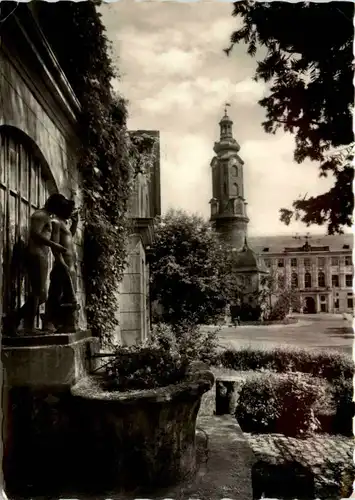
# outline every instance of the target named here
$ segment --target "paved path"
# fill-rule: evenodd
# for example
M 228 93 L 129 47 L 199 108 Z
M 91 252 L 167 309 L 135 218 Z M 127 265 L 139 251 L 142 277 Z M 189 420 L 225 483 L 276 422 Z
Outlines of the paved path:
M 296 324 L 282 325 L 270 325 L 264 326 L 244 325 L 237 327 L 222 327 L 219 333 L 219 337 L 222 345 L 237 348 L 248 346 L 259 346 L 294 345 L 302 347 L 332 349 L 352 354 L 353 342 L 354 336 L 352 326 L 352 319 L 350 316 L 344 317 L 340 315 L 324 315 L 300 315 L 296 317 L 300 320 Z
M 352 460 L 354 445 L 353 439 L 338 435 L 317 434 L 305 439 L 298 439 L 276 434 L 245 434 L 257 459 L 272 465 L 267 469 L 274 470 L 280 476 L 283 471 L 274 467 L 287 463 L 299 464 L 309 471 L 314 483 L 314 498 L 349 498 L 352 490 L 352 485 L 354 478 L 354 467 Z M 271 494 L 276 492 L 268 491 L 263 491 L 264 494 Z

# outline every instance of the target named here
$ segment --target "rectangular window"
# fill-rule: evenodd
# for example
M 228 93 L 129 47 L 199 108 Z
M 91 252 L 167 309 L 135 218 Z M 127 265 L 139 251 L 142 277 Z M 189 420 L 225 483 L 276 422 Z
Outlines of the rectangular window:
M 335 309 L 339 309 L 339 299 L 335 299 L 334 301 L 334 305 Z
M 311 288 L 312 286 L 312 278 L 310 273 L 305 273 L 305 288 Z
M 265 266 L 269 268 L 271 267 L 271 260 L 269 259 L 264 259 Z
M 339 257 L 332 257 L 331 260 L 331 265 L 334 266 L 338 266 L 339 264 Z
M 311 265 L 311 259 L 309 258 L 304 258 L 304 266 L 306 267 L 310 267 Z
M 291 267 L 297 267 L 297 259 L 295 258 L 291 258 Z
M 346 287 L 352 287 L 353 283 L 353 275 L 346 275 Z
M 332 275 L 332 286 L 335 287 L 339 287 L 339 276 L 337 275 Z
M 348 298 L 347 301 L 347 307 L 353 309 L 353 298 Z
M 279 275 L 278 278 L 278 287 L 280 288 L 284 288 L 285 284 L 285 279 L 283 275 Z
M 323 257 L 319 257 L 318 260 L 318 266 L 320 267 L 324 267 L 325 265 L 325 258 Z
M 345 256 L 345 266 L 352 266 L 352 257 L 350 256 Z
M 282 268 L 283 266 L 284 268 L 284 259 L 278 259 L 278 267 Z

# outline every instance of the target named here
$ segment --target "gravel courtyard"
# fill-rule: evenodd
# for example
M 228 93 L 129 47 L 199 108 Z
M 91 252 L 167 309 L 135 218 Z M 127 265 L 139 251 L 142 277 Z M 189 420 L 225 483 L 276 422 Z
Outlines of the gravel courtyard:
M 245 325 L 234 327 L 222 326 L 218 334 L 222 345 L 235 348 L 244 347 L 249 345 L 254 347 L 261 346 L 269 347 L 277 345 L 295 345 L 300 347 L 319 348 L 335 350 L 352 354 L 353 342 L 354 335 L 353 334 L 352 319 L 350 315 L 345 316 L 328 314 L 318 314 L 316 315 L 296 315 L 299 323 L 287 325 L 247 326 Z M 209 327 L 207 326 L 203 328 L 210 329 L 219 327 Z

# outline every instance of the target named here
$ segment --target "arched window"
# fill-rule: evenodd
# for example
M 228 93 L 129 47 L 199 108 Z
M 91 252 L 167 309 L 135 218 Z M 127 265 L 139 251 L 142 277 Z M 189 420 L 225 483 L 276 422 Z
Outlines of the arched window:
M 292 273 L 291 276 L 291 287 L 294 288 L 298 288 L 298 277 L 297 273 Z
M 237 166 L 233 166 L 233 175 L 236 177 L 238 177 L 238 168 Z
M 321 271 L 321 272 L 318 273 L 318 287 L 323 287 L 327 286 L 325 284 L 325 273 Z
M 305 275 L 305 288 L 311 288 L 312 286 L 312 278 L 310 273 L 308 272 L 306 272 Z
M 239 196 L 239 188 L 237 183 L 233 183 L 232 188 L 232 196 Z
M 1 237 L 0 246 L 2 250 L 3 275 L 0 288 L 2 292 L 3 314 L 13 311 L 24 302 L 28 286 L 25 279 L 25 273 L 23 265 L 23 252 L 27 242 L 30 216 L 35 210 L 44 205 L 46 199 L 51 193 L 56 191 L 55 185 L 48 168 L 40 154 L 27 136 L 17 129 L 3 125 L 0 129 L 0 220 Z

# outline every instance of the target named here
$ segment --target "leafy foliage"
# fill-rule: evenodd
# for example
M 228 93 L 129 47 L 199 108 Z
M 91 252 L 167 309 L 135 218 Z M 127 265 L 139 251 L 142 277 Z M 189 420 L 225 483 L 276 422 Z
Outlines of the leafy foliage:
M 100 16 L 96 10 L 97 2 L 60 2 L 56 3 L 38 2 L 34 4 L 39 21 L 81 105 L 81 112 L 78 118 L 78 133 L 81 144 L 78 167 L 82 180 L 84 199 L 82 214 L 84 222 L 84 271 L 87 299 L 86 309 L 89 324 L 94 334 L 99 336 L 103 342 L 109 342 L 113 330 L 117 324 L 116 314 L 117 308 L 117 290 L 126 262 L 127 237 L 129 229 L 127 210 L 134 174 L 143 168 L 147 160 L 145 148 L 150 139 L 129 135 L 126 128 L 127 108 L 123 98 L 113 93 L 111 82 L 117 74 L 109 54 L 110 48 Z M 63 27 L 65 27 L 65 43 L 63 43 Z
M 114 360 L 108 364 L 106 371 L 107 381 L 111 389 L 123 391 L 132 390 L 152 389 L 169 385 L 181 381 L 186 371 L 186 367 L 182 362 L 177 352 L 172 352 L 169 347 L 159 348 L 152 346 L 134 346 L 132 347 L 121 347 L 116 350 Z
M 305 435 L 318 429 L 319 425 L 314 413 L 314 406 L 318 399 L 324 396 L 324 387 L 314 379 L 308 377 L 303 374 L 292 374 L 270 374 L 266 378 L 265 374 L 257 375 L 245 382 L 240 393 L 235 415 L 243 430 L 247 432 L 256 432 L 279 433 L 291 436 Z
M 206 332 L 197 327 L 191 328 L 191 324 L 182 322 L 174 327 L 164 324 L 159 324 L 155 326 L 149 339 L 144 343 L 138 346 L 116 348 L 113 360 L 106 365 L 106 382 L 111 390 L 131 390 L 152 389 L 178 383 L 183 379 L 192 363 L 199 362 L 210 365 L 217 362 L 217 332 Z
M 298 292 L 290 286 L 284 278 L 284 276 L 280 276 L 280 280 L 275 273 L 271 273 L 265 276 L 261 280 L 261 286 L 258 292 L 258 302 L 263 312 L 263 319 L 267 321 L 282 320 L 289 314 L 290 310 L 299 310 L 301 305 L 300 297 Z
M 353 401 L 354 392 L 353 379 L 343 377 L 333 380 L 333 397 L 336 408 L 336 412 L 334 426 L 336 432 L 350 436 L 353 435 L 353 419 L 355 415 L 355 404 Z
M 218 330 L 204 330 L 198 326 L 191 326 L 190 322 L 186 322 L 180 321 L 179 324 L 170 325 L 159 323 L 153 327 L 151 338 L 151 343 L 159 348 L 168 348 L 177 353 L 185 365 L 189 365 L 193 362 L 198 361 L 205 363 L 209 365 L 217 364 L 219 360 L 217 352 L 218 344 Z
M 152 300 L 158 301 L 162 308 L 162 321 L 172 325 L 177 325 L 182 321 L 192 326 L 199 324 L 208 324 L 219 318 L 223 313 L 229 294 L 233 294 L 232 288 L 237 285 L 229 277 L 232 268 L 232 264 L 227 252 L 220 243 L 216 234 L 208 223 L 196 215 L 190 215 L 181 211 L 171 211 L 156 223 L 155 241 L 151 249 L 151 292 Z
M 299 163 L 307 159 L 320 163 L 320 176 L 334 175 L 334 185 L 330 191 L 318 196 L 305 197 L 294 202 L 293 209 L 281 209 L 281 220 L 289 224 L 293 216 L 307 224 L 327 225 L 329 233 L 340 232 L 344 226 L 351 226 L 354 202 L 352 192 L 353 170 L 352 164 L 353 156 L 352 110 L 353 102 L 353 29 L 354 3 L 340 1 L 324 3 L 308 2 L 256 2 L 249 0 L 243 0 L 234 4 L 233 15 L 240 18 L 243 26 L 232 34 L 230 47 L 226 50 L 227 55 L 236 43 L 246 43 L 248 55 L 255 56 L 261 46 L 266 54 L 257 64 L 255 79 L 268 82 L 268 95 L 258 102 L 266 111 L 266 119 L 263 123 L 264 131 L 274 134 L 280 128 L 295 135 L 294 160 Z

